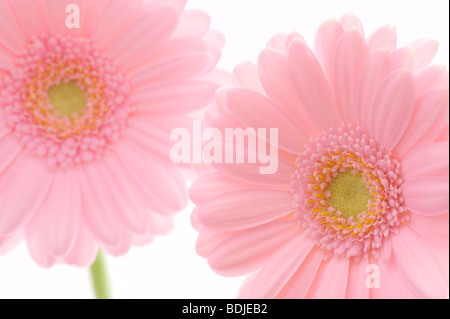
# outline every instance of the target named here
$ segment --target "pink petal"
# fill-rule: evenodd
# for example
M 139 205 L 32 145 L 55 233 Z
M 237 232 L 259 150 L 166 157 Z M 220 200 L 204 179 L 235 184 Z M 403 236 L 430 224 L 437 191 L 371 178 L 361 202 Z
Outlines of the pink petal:
M 369 114 L 371 119 L 368 129 L 371 137 L 375 139 L 378 143 L 382 145 L 389 151 L 395 147 L 403 135 L 407 127 L 413 111 L 414 101 L 414 88 L 412 78 L 410 73 L 404 70 L 399 70 L 393 72 L 385 79 L 380 87 L 373 103 Z
M 15 17 L 14 12 L 7 1 L 0 1 L 0 47 L 5 47 L 0 50 L 6 49 L 16 54 L 21 53 L 25 48 L 28 40 L 21 30 L 19 23 Z
M 223 242 L 237 232 L 219 232 L 215 230 L 211 230 L 204 228 L 199 233 L 196 243 L 196 252 L 202 257 L 206 258 L 215 251 L 215 249 L 219 244 Z
M 0 134 L 0 174 L 5 171 L 8 167 L 19 155 L 22 151 L 23 147 L 21 146 L 20 142 L 11 136 L 6 135 L 2 138 Z
M 17 233 L 11 236 L 5 237 L 0 237 L 0 256 L 5 254 L 7 253 L 11 250 L 18 245 L 23 238 L 23 236 L 22 232 L 17 232 Z
M 33 36 L 40 37 L 49 33 L 48 29 L 47 24 L 44 13 L 44 1 L 42 0 L 28 1 L 30 0 L 11 0 L 9 2 L 17 18 L 17 20 L 21 25 L 23 29 L 24 35 L 28 38 L 28 42 Z M 13 36 L 21 36 L 17 33 L 14 33 Z M 3 9 L 0 11 L 4 12 Z M 65 15 L 65 10 L 63 12 Z
M 379 289 L 376 288 L 372 289 L 371 293 L 375 292 L 379 293 L 379 298 L 388 299 L 416 299 L 417 297 L 410 288 L 400 275 L 401 270 L 396 267 L 392 261 L 388 262 L 380 262 L 378 266 L 379 266 L 380 279 L 380 285 Z
M 368 258 L 364 258 L 356 262 L 353 258 L 350 262 L 348 280 L 346 296 L 346 299 L 369 299 L 370 295 L 370 289 L 377 289 L 375 288 L 368 288 L 366 283 L 366 279 L 369 274 L 366 270 L 369 263 Z
M 352 30 L 357 30 L 364 38 L 364 32 L 362 24 L 358 17 L 352 12 L 344 14 L 341 18 L 340 22 L 346 32 L 347 31 Z
M 402 227 L 398 235 L 392 236 L 394 263 L 399 275 L 413 292 L 423 298 L 448 298 L 448 283 L 444 281 L 445 276 L 442 272 L 440 267 L 435 257 L 416 233 L 407 227 Z
M 219 173 L 214 173 L 202 176 L 195 180 L 189 189 L 189 196 L 192 202 L 197 205 L 202 205 L 210 199 L 222 193 L 228 192 L 237 189 L 242 189 L 249 186 L 249 185 L 230 178 L 224 176 Z
M 12 70 L 14 69 L 14 65 L 15 57 L 10 51 L 5 48 L 0 44 L 0 72 L 3 68 L 3 70 Z
M 449 214 L 448 213 L 438 216 L 433 216 L 429 217 L 421 216 L 417 214 L 413 214 L 408 224 L 420 237 L 430 241 L 437 245 L 447 248 L 447 254 L 448 256 L 449 240 Z M 448 257 L 447 260 L 448 263 Z
M 390 51 L 396 50 L 397 40 L 397 35 L 396 28 L 389 25 L 387 25 L 380 28 L 370 35 L 368 39 L 368 45 L 371 52 L 373 52 L 378 49 L 383 48 L 387 49 Z
M 415 147 L 434 141 L 442 130 L 448 121 L 449 113 L 449 91 L 448 90 L 435 90 L 429 91 L 417 100 L 412 116 L 411 120 L 402 138 L 399 142 L 394 151 L 398 158 L 402 158 Z
M 362 72 L 359 83 L 357 95 L 358 123 L 365 130 L 367 130 L 370 124 L 371 119 L 370 114 L 371 107 L 378 91 L 383 81 L 388 75 L 390 71 L 390 55 L 388 50 L 384 49 L 380 49 L 373 53 L 369 58 Z
M 415 51 L 416 69 L 419 70 L 427 66 L 431 63 L 437 52 L 440 44 L 436 41 L 428 39 L 423 39 L 415 41 L 411 45 Z
M 53 266 L 57 262 L 57 258 L 51 255 L 48 250 L 44 242 L 44 237 L 43 239 L 42 233 L 34 221 L 26 225 L 24 233 L 25 233 L 25 238 L 27 245 L 28 250 L 32 258 L 40 267 L 45 268 L 49 268 Z
M 90 11 L 87 4 L 88 0 L 44 0 L 44 6 L 47 23 L 51 34 L 55 35 L 64 36 L 80 36 L 86 18 L 90 13 Z M 80 28 L 68 28 L 66 25 L 66 20 L 69 14 L 70 13 L 66 13 L 66 9 L 70 4 L 74 4 L 78 6 L 80 11 Z
M 311 288 L 308 294 L 308 298 L 321 299 L 345 299 L 349 274 L 349 258 L 344 258 L 332 256 L 327 260 L 322 262 L 322 264 L 318 272 Z
M 266 45 L 266 47 L 276 50 L 282 53 L 285 53 L 286 50 L 285 41 L 287 37 L 287 34 L 285 33 L 278 33 L 276 34 L 270 38 Z
M 345 32 L 342 26 L 337 20 L 328 20 L 321 25 L 318 30 L 316 35 L 314 47 L 317 57 L 326 73 L 327 77 L 331 80 L 333 78 L 334 66 L 334 60 L 335 56 L 336 48 L 342 35 Z
M 0 236 L 6 236 L 13 233 L 20 227 L 24 226 L 29 219 L 38 209 L 47 194 L 53 179 L 54 172 L 50 171 L 45 161 L 32 156 L 32 157 L 21 155 L 14 162 L 3 174 L 0 180 Z
M 211 20 L 209 16 L 206 12 L 199 10 L 193 9 L 189 9 L 191 10 L 186 10 L 181 14 L 178 25 L 174 33 L 174 37 L 179 37 L 192 36 L 196 37 L 204 34 L 209 30 Z
M 246 189 L 240 189 L 221 194 L 211 199 L 199 208 L 199 218 L 203 225 L 209 228 L 228 231 L 253 227 L 258 226 L 282 217 L 293 211 L 293 200 L 292 195 L 289 191 L 264 189 L 255 189 L 250 188 Z
M 81 225 L 79 230 L 75 244 L 68 256 L 63 259 L 68 264 L 84 268 L 90 266 L 94 262 L 97 255 L 98 249 L 97 245 L 91 234 L 85 225 Z
M 343 122 L 357 124 L 357 106 L 356 102 L 358 84 L 360 79 L 361 73 L 368 57 L 368 49 L 365 40 L 359 31 L 355 30 L 345 32 L 341 38 L 336 49 L 336 53 L 334 63 L 334 71 L 333 86 L 339 112 Z
M 327 130 L 331 127 L 339 127 L 340 120 L 335 107 L 332 91 L 319 63 L 311 50 L 307 47 L 306 43 L 299 40 L 294 40 L 290 46 L 288 54 L 288 59 L 291 76 L 301 103 L 317 126 L 322 130 Z
M 81 187 L 78 175 L 79 173 L 78 169 L 63 169 L 56 172 L 52 185 L 46 198 L 33 218 L 31 222 L 35 228 L 36 235 L 41 237 L 42 243 L 47 251 L 53 256 L 59 258 L 66 256 L 70 251 L 74 245 L 78 233 L 81 216 Z
M 233 71 L 232 76 L 232 81 L 234 85 L 240 87 L 245 88 L 264 94 L 264 89 L 259 79 L 256 65 L 250 62 L 243 61 L 237 64 Z
M 428 67 L 427 67 L 416 73 L 415 78 L 415 84 L 417 96 L 422 96 L 426 92 L 435 89 L 448 89 L 449 85 L 449 78 L 447 68 L 447 66 L 443 65 L 433 65 Z
M 406 207 L 413 212 L 423 216 L 432 216 L 441 215 L 447 213 L 449 208 L 449 177 L 430 177 L 419 177 L 410 179 L 404 184 L 402 189 L 405 200 Z
M 318 247 L 313 247 L 307 256 L 298 268 L 296 272 L 284 286 L 280 293 L 275 297 L 282 299 L 304 299 L 306 296 L 314 280 L 322 262 L 324 253 L 317 248 Z
M 233 88 L 227 92 L 227 104 L 230 111 L 239 121 L 244 127 L 248 127 L 256 129 L 266 128 L 268 133 L 271 128 L 278 128 L 278 145 L 275 145 L 286 151 L 296 154 L 302 150 L 304 144 L 308 142 L 308 136 L 301 127 L 290 118 L 286 113 L 264 96 L 247 89 Z
M 159 86 L 168 83 L 175 83 L 194 77 L 194 76 L 203 72 L 212 65 L 212 58 L 209 54 L 196 52 L 192 53 L 188 53 L 168 58 L 138 69 L 130 73 L 131 81 L 138 87 L 146 89 L 153 84 Z
M 426 144 L 412 150 L 411 152 L 407 154 L 401 163 L 402 174 L 403 178 L 407 181 L 415 177 L 426 176 L 444 176 L 449 174 L 449 142 L 441 142 L 439 143 Z
M 437 137 L 435 141 L 438 142 L 442 141 L 445 142 L 449 142 L 449 123 L 447 123 L 444 128 L 440 133 L 438 137 Z
M 294 220 L 291 219 L 278 221 L 242 231 L 230 237 L 218 245 L 208 257 L 208 261 L 213 270 L 224 276 L 237 276 L 249 273 L 263 265 L 264 261 L 271 257 L 279 248 L 292 238 L 297 235 L 299 231 Z
M 314 241 L 305 233 L 302 233 L 295 236 L 281 247 L 269 260 L 258 273 L 252 284 L 251 290 L 248 293 L 252 298 L 261 299 L 273 298 L 277 295 L 296 272 L 315 245 Z
M 117 245 L 113 245 L 111 246 L 104 243 L 100 243 L 100 248 L 110 255 L 116 257 L 122 256 L 127 253 L 130 249 L 133 241 L 133 235 L 127 229 L 123 228 L 121 230 L 121 240 L 119 244 Z
M 152 51 L 156 51 L 164 41 L 168 39 L 173 32 L 177 22 L 178 14 L 176 9 L 171 7 L 161 7 L 149 13 L 143 14 L 124 30 L 115 40 L 105 53 L 110 57 L 120 66 L 124 69 L 128 70 L 145 62 Z
M 170 114 L 185 114 L 201 108 L 209 104 L 213 101 L 214 94 L 218 87 L 216 83 L 192 80 L 166 86 L 162 87 L 152 86 L 148 86 L 137 89 L 135 93 L 136 111 L 139 115 L 144 114 L 156 115 L 161 114 L 165 115 Z
M 318 130 L 312 125 L 307 113 L 303 107 L 300 107 L 301 103 L 296 93 L 294 85 L 291 79 L 287 56 L 271 48 L 267 48 L 260 53 L 257 66 L 260 79 L 265 91 L 270 99 L 287 113 L 291 117 L 295 119 L 306 132 L 314 132 Z
M 413 49 L 409 47 L 403 47 L 396 50 L 391 53 L 391 58 L 392 68 L 393 70 L 398 69 L 404 69 L 414 74 L 416 67 L 415 53 Z

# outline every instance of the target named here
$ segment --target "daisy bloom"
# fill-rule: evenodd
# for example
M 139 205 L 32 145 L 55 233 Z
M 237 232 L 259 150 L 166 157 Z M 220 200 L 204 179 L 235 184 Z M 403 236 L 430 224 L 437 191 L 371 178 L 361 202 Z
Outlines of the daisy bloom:
M 142 245 L 151 241 L 153 236 L 165 234 L 171 229 L 173 215 L 184 207 L 187 201 L 185 181 L 180 168 L 171 162 L 169 157 L 171 145 L 169 138 L 172 128 L 185 125 L 189 114 L 212 102 L 217 85 L 212 79 L 224 40 L 222 35 L 210 29 L 209 18 L 203 11 L 184 9 L 186 0 L 0 0 L 0 254 L 24 238 L 32 257 L 43 268 L 58 263 L 66 263 L 84 267 L 92 264 L 99 248 L 112 255 L 123 255 L 133 245 Z
M 200 255 L 206 257 L 213 270 L 224 276 L 239 276 L 249 274 L 240 291 L 241 298 L 447 298 L 449 285 L 449 193 L 449 152 L 448 123 L 449 109 L 448 72 L 446 66 L 430 65 L 438 46 L 434 40 L 420 40 L 401 48 L 396 47 L 396 30 L 388 25 L 366 37 L 358 17 L 348 14 L 338 20 L 330 20 L 321 25 L 316 36 L 314 50 L 310 49 L 303 38 L 297 33 L 275 35 L 261 53 L 256 65 L 248 62 L 241 63 L 233 70 L 234 85 L 218 90 L 215 107 L 207 115 L 207 124 L 218 129 L 278 128 L 278 145 L 271 145 L 270 152 L 278 155 L 278 169 L 275 174 L 259 174 L 260 163 L 213 164 L 214 171 L 197 179 L 190 190 L 190 196 L 197 206 L 192 215 L 193 224 L 199 231 L 197 250 Z M 268 143 L 269 139 L 264 135 L 253 137 Z

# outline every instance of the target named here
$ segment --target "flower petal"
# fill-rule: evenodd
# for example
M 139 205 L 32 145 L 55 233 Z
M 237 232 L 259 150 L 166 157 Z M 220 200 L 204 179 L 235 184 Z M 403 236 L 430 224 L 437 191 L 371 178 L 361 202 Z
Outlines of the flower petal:
M 370 35 L 367 42 L 371 53 L 380 48 L 384 48 L 392 51 L 396 49 L 397 41 L 397 35 L 396 28 L 389 25 L 387 25 L 380 28 Z
M 442 247 L 446 247 L 448 253 L 449 243 L 449 214 L 447 213 L 442 215 L 436 216 L 427 217 L 416 214 L 412 215 L 410 220 L 408 226 L 412 228 L 420 237 L 430 241 Z M 448 263 L 448 257 L 447 260 Z
M 436 259 L 426 245 L 416 233 L 407 227 L 402 227 L 398 235 L 393 235 L 392 238 L 394 263 L 399 275 L 413 292 L 423 298 L 448 298 L 448 281 L 446 282 L 445 277 Z
M 264 89 L 259 79 L 257 70 L 257 66 L 251 62 L 243 61 L 236 65 L 232 73 L 232 79 L 233 85 L 240 87 L 245 88 L 264 94 Z
M 351 259 L 332 256 L 327 260 L 323 261 L 309 292 L 307 298 L 320 299 L 345 299 L 348 281 L 349 266 L 350 260 Z
M 415 213 L 424 216 L 435 216 L 447 213 L 449 208 L 449 177 L 426 177 L 422 177 L 412 178 L 405 183 L 402 189 L 405 200 L 406 207 Z
M 333 19 L 325 21 L 319 28 L 315 37 L 314 50 L 316 53 L 317 57 L 326 73 L 327 77 L 331 80 L 333 78 L 334 66 L 335 51 L 341 37 L 344 32 L 344 28 L 342 26 L 338 21 Z
M 298 234 L 298 231 L 295 220 L 285 220 L 277 221 L 236 233 L 215 247 L 214 251 L 208 256 L 208 261 L 213 270 L 224 276 L 237 276 L 246 274 L 262 266 L 265 260 L 270 257 L 283 245 L 292 238 Z
M 199 207 L 199 218 L 203 225 L 209 228 L 230 231 L 258 226 L 282 217 L 293 211 L 293 200 L 292 195 L 289 191 L 252 188 L 240 189 L 218 195 Z
M 18 54 L 24 50 L 28 41 L 28 40 L 22 31 L 14 13 L 9 4 L 8 1 L 0 1 L 0 48 L 2 46 L 13 53 Z
M 98 249 L 96 242 L 89 231 L 85 225 L 80 225 L 80 226 L 74 246 L 68 256 L 65 257 L 64 260 L 67 264 L 72 265 L 83 268 L 91 266 L 95 259 L 97 255 Z
M 431 63 L 437 52 L 439 47 L 439 43 L 437 41 L 428 39 L 423 39 L 415 41 L 411 45 L 415 51 L 416 69 L 419 70 L 427 66 Z
M 294 40 L 291 44 L 288 54 L 288 60 L 291 77 L 302 105 L 304 106 L 311 119 L 315 122 L 319 130 L 327 130 L 331 127 L 338 127 L 340 123 L 340 119 L 337 113 L 332 91 L 319 63 L 313 53 L 302 40 Z
M 407 127 L 413 111 L 414 99 L 414 87 L 411 74 L 407 71 L 401 69 L 393 72 L 385 79 L 380 87 L 373 103 L 369 114 L 371 119 L 368 129 L 372 138 L 382 145 L 389 151 L 395 147 L 403 135 Z
M 449 174 L 449 142 L 441 142 L 439 143 L 426 144 L 416 148 L 405 156 L 401 163 L 402 174 L 403 178 L 407 181 L 415 177 L 426 176 L 444 176 Z
M 369 299 L 370 295 L 370 289 L 377 289 L 375 288 L 368 288 L 366 281 L 367 275 L 368 277 L 367 267 L 369 264 L 368 258 L 363 258 L 357 262 L 353 259 L 350 261 L 346 299 Z

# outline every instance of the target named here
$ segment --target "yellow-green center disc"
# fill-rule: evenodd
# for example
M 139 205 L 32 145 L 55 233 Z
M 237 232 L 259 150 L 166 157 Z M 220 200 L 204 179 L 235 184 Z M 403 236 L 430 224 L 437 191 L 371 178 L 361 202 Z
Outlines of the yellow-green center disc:
M 333 208 L 342 212 L 343 217 L 347 218 L 351 216 L 355 217 L 362 212 L 367 212 L 368 208 L 368 202 L 372 197 L 368 188 L 364 181 L 361 173 L 356 174 L 352 174 L 350 169 L 345 172 L 338 174 L 331 182 L 328 188 L 331 194 L 329 203 Z
M 48 96 L 53 107 L 59 114 L 63 116 L 70 117 L 75 114 L 80 114 L 86 104 L 85 96 L 83 92 L 77 85 L 74 81 L 68 83 L 64 83 L 51 87 L 48 92 Z

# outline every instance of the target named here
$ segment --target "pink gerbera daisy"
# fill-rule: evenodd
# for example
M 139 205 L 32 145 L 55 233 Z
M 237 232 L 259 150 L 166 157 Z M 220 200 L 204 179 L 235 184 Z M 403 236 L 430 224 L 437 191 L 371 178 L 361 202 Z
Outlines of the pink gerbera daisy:
M 271 175 L 259 175 L 260 164 L 213 164 L 216 171 L 197 179 L 189 194 L 197 206 L 193 214 L 193 222 L 200 233 L 197 243 L 197 253 L 207 258 L 212 269 L 225 276 L 238 276 L 250 274 L 239 293 L 242 298 L 447 298 L 448 292 L 449 216 L 449 179 L 448 121 L 449 109 L 448 72 L 445 66 L 429 65 L 437 50 L 436 41 L 421 40 L 401 48 L 396 48 L 396 30 L 389 26 L 383 27 L 366 38 L 359 20 L 351 13 L 338 20 L 327 21 L 319 28 L 313 52 L 298 33 L 280 34 L 271 39 L 260 55 L 257 65 L 242 62 L 234 71 L 234 87 L 221 89 L 217 94 L 217 106 L 208 113 L 207 120 L 212 128 L 247 128 L 247 138 L 258 128 L 278 128 L 278 145 L 272 145 L 271 152 L 278 155 L 278 171 Z M 270 140 L 264 135 L 255 137 L 265 142 Z
M 86 266 L 92 263 L 99 248 L 113 255 L 125 254 L 132 245 L 146 244 L 156 235 L 163 235 L 171 229 L 172 215 L 185 207 L 187 199 L 184 177 L 169 158 L 171 144 L 169 139 L 171 128 L 185 125 L 187 114 L 205 106 L 213 99 L 217 84 L 210 80 L 223 45 L 223 36 L 210 29 L 208 15 L 198 10 L 184 10 L 185 0 L 84 0 L 0 0 L 0 253 L 24 236 L 32 257 L 40 266 L 48 267 L 58 262 Z

